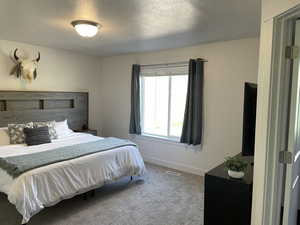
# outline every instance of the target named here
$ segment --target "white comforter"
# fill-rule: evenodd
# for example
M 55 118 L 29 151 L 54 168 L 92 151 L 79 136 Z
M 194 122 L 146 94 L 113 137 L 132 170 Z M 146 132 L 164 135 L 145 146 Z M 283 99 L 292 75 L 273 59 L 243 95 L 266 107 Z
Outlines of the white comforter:
M 145 172 L 145 168 L 143 160 L 137 148 L 132 146 L 126 146 L 107 151 L 101 152 L 71 160 L 53 164 L 32 170 L 25 173 L 14 179 L 3 170 L 0 169 L 0 191 L 6 194 L 10 202 L 16 206 L 16 208 L 23 217 L 22 223 L 27 223 L 31 217 L 40 211 L 45 207 L 53 205 L 64 199 L 72 197 L 76 195 L 100 186 L 106 183 L 120 178 L 124 176 L 130 176 L 141 175 Z M 60 147 L 99 140 L 100 138 L 89 134 L 75 133 L 66 138 L 55 140 L 52 143 L 35 146 L 16 145 L 4 146 L 0 146 L 0 157 L 4 157 L 18 155 L 31 154 L 35 152 L 41 152 Z

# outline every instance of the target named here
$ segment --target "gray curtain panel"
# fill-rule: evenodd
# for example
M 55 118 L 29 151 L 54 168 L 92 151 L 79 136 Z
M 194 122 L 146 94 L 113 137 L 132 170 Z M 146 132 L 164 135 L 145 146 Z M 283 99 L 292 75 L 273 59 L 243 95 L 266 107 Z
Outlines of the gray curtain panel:
M 185 143 L 191 145 L 197 145 L 201 144 L 202 138 L 202 119 L 203 97 L 203 92 L 204 70 L 204 61 L 201 59 L 190 59 L 189 62 L 188 86 L 186 103 L 182 133 L 180 141 L 181 143 Z
M 130 120 L 129 133 L 132 134 L 141 134 L 140 117 L 140 65 L 136 64 L 135 63 L 132 67 L 132 71 L 131 90 L 131 109 Z

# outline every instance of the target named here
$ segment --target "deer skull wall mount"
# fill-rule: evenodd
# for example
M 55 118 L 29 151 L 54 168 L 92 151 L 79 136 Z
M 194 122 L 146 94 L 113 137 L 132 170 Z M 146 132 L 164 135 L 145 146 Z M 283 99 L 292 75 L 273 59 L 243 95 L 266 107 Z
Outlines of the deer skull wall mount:
M 12 69 L 10 73 L 10 75 L 15 75 L 16 77 L 21 79 L 22 78 L 31 82 L 32 80 L 37 78 L 37 69 L 38 63 L 40 60 L 40 52 L 38 53 L 38 57 L 35 59 L 21 59 L 21 58 L 17 56 L 17 53 L 18 49 L 16 49 L 14 50 L 13 59 L 15 60 L 13 60 L 16 64 Z

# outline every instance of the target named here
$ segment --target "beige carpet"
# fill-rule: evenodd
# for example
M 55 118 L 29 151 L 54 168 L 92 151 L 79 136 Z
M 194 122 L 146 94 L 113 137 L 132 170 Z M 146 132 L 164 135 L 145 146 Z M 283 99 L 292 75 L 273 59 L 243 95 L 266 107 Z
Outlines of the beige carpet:
M 183 173 L 179 175 L 168 173 L 169 169 L 147 164 L 147 173 L 143 179 L 137 178 L 132 182 L 127 178 L 113 184 L 107 185 L 97 190 L 95 197 L 87 200 L 83 200 L 83 196 L 78 196 L 72 199 L 63 201 L 55 206 L 45 209 L 41 212 L 32 218 L 28 225 L 203 225 L 203 178 L 199 176 Z M 5 196 L 0 194 L 0 225 L 20 225 L 21 217 L 15 210 L 13 206 L 8 203 Z

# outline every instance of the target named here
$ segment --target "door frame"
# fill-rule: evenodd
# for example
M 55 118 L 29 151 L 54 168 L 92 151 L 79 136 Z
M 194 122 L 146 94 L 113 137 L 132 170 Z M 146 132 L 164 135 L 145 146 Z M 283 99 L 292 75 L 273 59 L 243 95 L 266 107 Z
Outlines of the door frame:
M 279 225 L 281 220 L 281 206 L 283 201 L 284 177 L 285 166 L 279 162 L 279 152 L 288 150 L 287 147 L 287 135 L 289 120 L 289 112 L 288 108 L 289 100 L 289 91 L 291 83 L 290 74 L 291 76 L 292 62 L 293 61 L 286 58 L 286 46 L 293 45 L 293 20 L 300 18 L 300 6 L 298 6 L 285 13 L 278 16 L 273 19 L 273 27 L 272 44 L 271 67 L 271 71 L 269 91 L 269 105 L 266 135 L 267 139 L 266 141 L 265 166 L 265 178 L 263 198 L 263 212 L 262 225 Z M 258 145 L 256 145 L 256 151 L 259 151 Z

